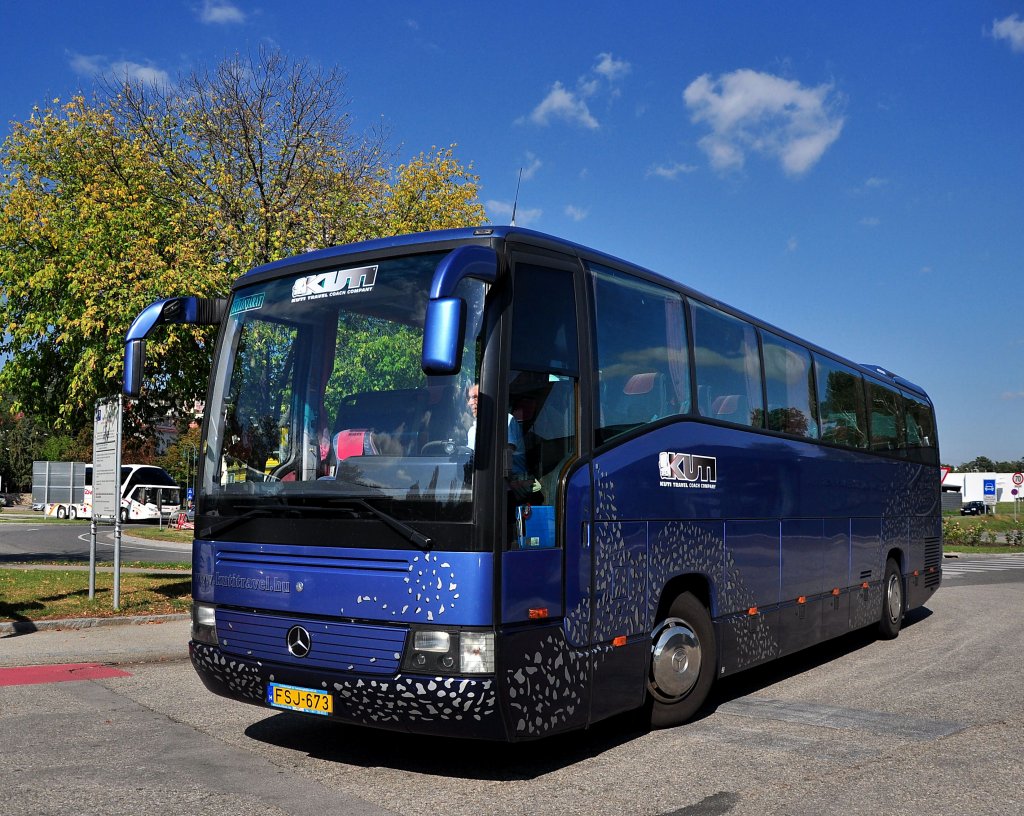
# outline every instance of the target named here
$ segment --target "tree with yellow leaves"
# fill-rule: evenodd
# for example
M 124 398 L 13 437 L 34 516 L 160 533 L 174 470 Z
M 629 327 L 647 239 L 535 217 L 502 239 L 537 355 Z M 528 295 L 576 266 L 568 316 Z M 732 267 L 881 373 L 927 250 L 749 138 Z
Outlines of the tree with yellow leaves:
M 250 267 L 310 249 L 424 229 L 478 225 L 485 221 L 476 176 L 456 159 L 454 146 L 421 154 L 396 168 L 382 132 L 355 135 L 346 111 L 343 73 L 314 68 L 269 49 L 184 76 L 174 86 L 150 87 L 131 82 L 107 87 L 105 96 L 90 103 L 81 97 L 34 113 L 16 125 L 0 151 L 0 352 L 11 357 L 0 371 L 0 391 L 12 396 L 12 406 L 72 433 L 89 424 L 95 399 L 118 392 L 125 332 L 136 314 L 155 298 L 185 294 L 224 296 L 232 279 Z M 159 334 L 148 346 L 150 404 L 182 411 L 205 394 L 212 338 L 209 330 L 179 325 Z

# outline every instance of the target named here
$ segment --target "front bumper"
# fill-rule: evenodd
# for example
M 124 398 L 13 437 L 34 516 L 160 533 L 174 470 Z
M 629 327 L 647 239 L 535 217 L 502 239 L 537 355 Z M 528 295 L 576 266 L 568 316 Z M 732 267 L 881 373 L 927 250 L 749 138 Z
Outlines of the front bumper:
M 219 647 L 191 641 L 189 647 L 192 664 L 206 687 L 212 692 L 233 699 L 267 707 L 267 683 L 276 682 L 330 693 L 335 701 L 331 719 L 346 723 L 414 733 L 496 740 L 506 739 L 507 735 L 499 709 L 495 678 L 491 676 L 477 678 L 403 675 L 386 676 L 352 673 L 340 676 L 337 670 L 295 666 L 242 658 L 226 653 Z

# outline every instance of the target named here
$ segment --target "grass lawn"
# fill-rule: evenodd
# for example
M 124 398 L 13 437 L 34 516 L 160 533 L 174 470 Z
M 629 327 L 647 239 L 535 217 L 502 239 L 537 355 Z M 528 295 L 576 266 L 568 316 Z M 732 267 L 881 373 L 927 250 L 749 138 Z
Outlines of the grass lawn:
M 95 599 L 88 599 L 89 572 L 81 569 L 44 569 L 21 567 L 0 569 L 0 621 L 41 620 L 58 618 L 101 617 L 182 613 L 190 611 L 191 576 L 185 574 L 154 571 L 140 572 L 122 572 L 120 590 L 120 611 L 113 611 L 113 573 L 97 571 Z

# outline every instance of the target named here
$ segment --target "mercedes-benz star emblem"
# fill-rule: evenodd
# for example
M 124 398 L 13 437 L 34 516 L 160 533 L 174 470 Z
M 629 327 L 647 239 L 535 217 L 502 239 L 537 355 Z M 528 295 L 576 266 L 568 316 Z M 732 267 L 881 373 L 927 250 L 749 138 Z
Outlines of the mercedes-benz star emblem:
M 311 648 L 311 637 L 308 631 L 302 626 L 293 626 L 287 633 L 286 638 L 286 642 L 288 650 L 293 656 L 300 658 L 307 656 Z

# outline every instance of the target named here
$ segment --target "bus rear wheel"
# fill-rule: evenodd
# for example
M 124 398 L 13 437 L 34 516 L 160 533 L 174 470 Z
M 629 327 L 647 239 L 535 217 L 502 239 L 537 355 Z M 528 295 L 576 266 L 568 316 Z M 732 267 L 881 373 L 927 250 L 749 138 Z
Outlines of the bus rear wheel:
M 651 662 L 648 683 L 648 701 L 651 727 L 656 728 L 672 727 L 684 723 L 693 717 L 704 703 L 713 684 L 716 661 L 716 646 L 713 626 L 708 611 L 698 598 L 691 593 L 685 591 L 674 600 L 665 618 L 659 622 L 652 633 Z
M 56 510 L 56 515 L 58 519 L 63 519 L 67 517 L 67 510 L 63 505 L 59 505 Z
M 885 639 L 893 639 L 897 637 L 901 627 L 905 605 L 903 580 L 897 562 L 890 558 L 887 562 L 883 582 L 882 612 L 878 628 L 880 636 Z

